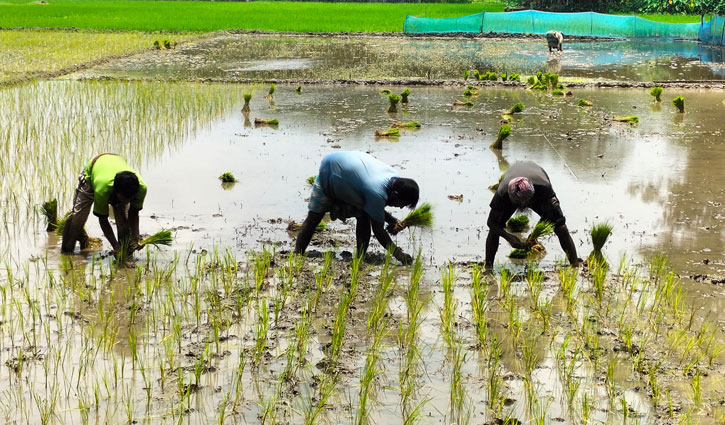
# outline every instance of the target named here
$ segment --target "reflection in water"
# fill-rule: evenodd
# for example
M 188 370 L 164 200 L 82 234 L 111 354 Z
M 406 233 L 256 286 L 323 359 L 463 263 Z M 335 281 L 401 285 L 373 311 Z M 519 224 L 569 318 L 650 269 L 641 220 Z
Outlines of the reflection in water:
M 566 43 L 564 52 L 550 55 L 543 40 L 515 39 L 470 39 L 355 36 L 351 37 L 324 37 L 229 34 L 185 45 L 167 56 L 151 52 L 131 58 L 120 59 L 85 73 L 92 76 L 129 76 L 136 78 L 182 79 L 188 78 L 245 79 L 387 79 L 413 78 L 459 79 L 464 69 L 478 69 L 482 71 L 516 72 L 523 75 L 546 69 L 570 77 L 641 81 L 682 79 L 689 80 L 725 79 L 724 50 L 686 41 L 648 41 L 578 42 Z

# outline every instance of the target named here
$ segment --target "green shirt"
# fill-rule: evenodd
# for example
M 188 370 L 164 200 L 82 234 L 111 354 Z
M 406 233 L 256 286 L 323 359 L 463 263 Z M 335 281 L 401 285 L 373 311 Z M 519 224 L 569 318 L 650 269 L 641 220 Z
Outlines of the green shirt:
M 113 195 L 113 186 L 116 173 L 124 171 L 130 171 L 137 175 L 140 187 L 136 195 L 131 202 L 131 206 L 138 210 L 142 209 L 147 190 L 146 185 L 136 171 L 132 169 L 122 157 L 114 154 L 103 154 L 96 159 L 94 164 L 92 159 L 87 165 L 85 171 L 85 178 L 92 184 L 94 192 L 94 204 L 93 213 L 97 216 L 109 216 L 109 204 L 115 204 L 119 202 Z

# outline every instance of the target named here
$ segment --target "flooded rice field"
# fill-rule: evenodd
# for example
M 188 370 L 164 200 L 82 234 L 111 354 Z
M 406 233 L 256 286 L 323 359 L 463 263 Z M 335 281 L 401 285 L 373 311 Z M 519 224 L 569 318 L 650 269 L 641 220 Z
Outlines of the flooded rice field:
M 538 71 L 556 72 L 572 79 L 637 82 L 659 80 L 725 80 L 725 51 L 721 48 L 714 48 L 687 41 L 585 41 L 565 42 L 563 54 L 548 54 L 544 39 L 444 38 L 356 36 L 318 36 L 226 34 L 185 45 L 171 51 L 153 51 L 146 54 L 118 60 L 92 70 L 87 75 L 95 77 L 103 76 L 169 80 L 212 79 L 228 81 L 254 79 L 302 80 L 373 79 L 460 79 L 464 69 L 528 74 Z
M 722 90 L 665 89 L 662 104 L 655 104 L 646 89 L 575 89 L 570 97 L 516 88 L 482 88 L 470 107 L 452 108 L 464 88 L 411 87 L 410 103 L 391 115 L 379 87 L 320 85 L 278 85 L 272 101 L 264 99 L 268 85 L 93 81 L 44 81 L 0 91 L 2 140 L 0 202 L 3 219 L 0 282 L 0 415 L 9 422 L 56 423 L 445 423 L 689 423 L 718 424 L 725 418 L 725 340 L 722 317 L 725 270 L 722 204 L 725 176 L 718 171 L 725 158 Z M 365 262 L 353 259 L 354 223 L 333 222 L 313 239 L 308 259 L 289 255 L 296 235 L 287 226 L 306 217 L 307 182 L 325 154 L 338 148 L 368 151 L 420 183 L 422 200 L 433 204 L 435 222 L 432 231 L 403 231 L 395 242 L 420 258 L 412 267 L 390 265 L 375 241 Z M 77 173 L 93 154 L 117 151 L 139 170 L 150 190 L 141 215 L 141 232 L 173 229 L 173 246 L 139 252 L 132 267 L 116 267 L 106 247 L 61 258 L 58 236 L 46 232 L 39 205 L 56 196 L 62 212 L 68 210 Z M 615 229 L 604 249 L 609 265 L 593 263 L 579 271 L 558 267 L 564 256 L 555 239 L 546 239 L 547 255 L 534 264 L 508 259 L 509 246 L 502 242 L 495 275 L 484 274 L 476 264 L 482 261 L 490 190 L 510 162 L 532 159 L 548 170 L 581 258 L 590 253 L 592 223 L 608 221 Z M 498 132 L 502 113 L 519 101 L 526 109 L 511 119 L 512 134 L 498 155 L 488 148 Z M 181 74 L 172 59 L 187 54 L 175 52 L 145 70 L 124 61 L 131 77 Z M 397 120 L 422 122 L 422 127 L 392 140 L 373 136 Z M 305 71 L 311 62 L 299 57 L 277 55 L 291 73 Z M 253 60 L 229 65 L 250 76 L 266 63 Z M 686 98 L 686 113 L 680 114 L 668 101 L 679 94 Z M 614 123 L 612 116 L 638 115 L 638 124 Z M 279 119 L 278 127 L 254 126 L 254 118 Z M 217 177 L 231 171 L 240 182 L 224 186 Z M 249 115 L 240 113 L 245 92 L 253 93 Z M 82 75 L 113 75 L 113 64 Z M 102 235 L 96 219 L 86 225 L 91 236 Z M 593 102 L 590 108 L 576 106 L 580 98 Z M 397 94 L 406 87 L 387 87 Z

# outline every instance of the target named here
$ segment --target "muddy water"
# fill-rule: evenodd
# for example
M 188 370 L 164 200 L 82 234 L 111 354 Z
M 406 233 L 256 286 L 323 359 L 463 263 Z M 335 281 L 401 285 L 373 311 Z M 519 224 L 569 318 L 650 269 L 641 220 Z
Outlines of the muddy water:
M 177 50 L 149 52 L 139 56 L 115 61 L 86 73 L 91 76 L 100 76 L 165 79 L 209 78 L 226 80 L 243 79 L 309 79 L 314 80 L 345 79 L 449 79 L 460 78 L 464 69 L 490 70 L 527 74 L 541 70 L 561 73 L 565 77 L 604 80 L 647 81 L 658 80 L 702 80 L 725 79 L 725 55 L 721 49 L 702 46 L 698 43 L 681 41 L 647 41 L 579 42 L 565 43 L 563 54 L 549 54 L 543 40 L 519 39 L 472 39 L 348 36 L 322 37 L 230 34 L 181 46 Z

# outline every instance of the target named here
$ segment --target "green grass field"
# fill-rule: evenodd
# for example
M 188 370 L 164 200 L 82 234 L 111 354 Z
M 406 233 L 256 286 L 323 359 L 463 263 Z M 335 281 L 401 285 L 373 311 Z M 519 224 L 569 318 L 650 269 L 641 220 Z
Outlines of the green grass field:
M 306 32 L 398 32 L 402 30 L 406 15 L 442 18 L 465 16 L 483 11 L 496 12 L 504 11 L 503 3 L 492 2 L 468 4 L 442 4 L 400 3 L 394 4 L 372 3 L 261 2 L 158 1 L 70 0 L 48 0 L 46 5 L 37 1 L 17 0 L 0 1 L 0 27 L 9 28 L 27 27 L 101 29 L 154 31 L 174 30 L 207 31 L 230 29 Z M 648 19 L 666 22 L 699 22 L 699 16 L 683 15 L 639 15 Z

